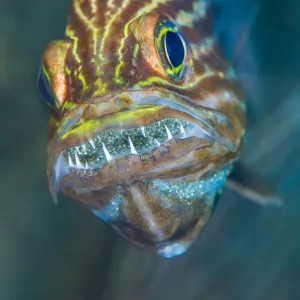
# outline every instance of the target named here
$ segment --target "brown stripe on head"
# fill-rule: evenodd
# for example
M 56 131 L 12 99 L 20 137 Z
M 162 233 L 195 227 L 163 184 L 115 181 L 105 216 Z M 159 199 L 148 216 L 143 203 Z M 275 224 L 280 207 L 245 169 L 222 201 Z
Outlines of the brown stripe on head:
M 199 8 L 198 1 L 170 0 L 154 0 L 150 1 L 128 0 L 110 0 L 106 1 L 96 0 L 74 0 L 70 13 L 68 25 L 66 32 L 66 37 L 72 41 L 73 45 L 69 53 L 67 60 L 67 67 L 70 77 L 70 82 L 72 93 L 72 100 L 77 102 L 88 99 L 93 95 L 99 95 L 104 94 L 112 90 L 121 89 L 134 85 L 140 78 L 149 76 L 151 74 L 140 74 L 135 78 L 130 77 L 128 82 L 128 74 L 132 74 L 132 64 L 127 65 L 125 62 L 131 62 L 134 55 L 135 46 L 140 41 L 135 41 L 135 45 L 129 44 L 136 39 L 128 31 L 129 24 L 148 13 L 155 12 L 160 15 L 167 15 L 176 23 L 177 19 L 180 26 L 185 31 L 187 38 L 193 40 L 197 33 L 193 28 L 195 24 L 201 23 L 206 17 L 206 11 L 202 8 L 198 11 Z

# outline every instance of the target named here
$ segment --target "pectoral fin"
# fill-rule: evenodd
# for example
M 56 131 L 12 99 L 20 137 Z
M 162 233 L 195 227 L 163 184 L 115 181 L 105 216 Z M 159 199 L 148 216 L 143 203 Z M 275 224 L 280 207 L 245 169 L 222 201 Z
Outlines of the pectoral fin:
M 264 182 L 255 174 L 239 163 L 237 163 L 228 178 L 226 184 L 227 187 L 237 192 L 243 196 L 248 199 L 256 202 L 262 205 L 274 205 L 279 206 L 283 205 L 284 201 Z

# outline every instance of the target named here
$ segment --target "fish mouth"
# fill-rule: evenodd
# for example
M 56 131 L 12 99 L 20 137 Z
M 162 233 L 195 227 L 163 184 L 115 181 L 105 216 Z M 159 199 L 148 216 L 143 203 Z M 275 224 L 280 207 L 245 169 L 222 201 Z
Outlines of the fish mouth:
M 93 99 L 76 107 L 65 114 L 57 128 L 54 138 L 50 140 L 49 173 L 50 188 L 54 199 L 59 189 L 76 201 L 92 210 L 96 216 L 112 226 L 119 233 L 138 246 L 157 253 L 168 258 L 184 253 L 204 227 L 212 213 L 217 193 L 224 184 L 232 163 L 240 153 L 242 136 L 237 125 L 232 123 L 228 117 L 218 111 L 197 105 L 190 100 L 170 92 L 160 91 L 129 91 L 110 97 Z
M 82 109 L 75 121 L 64 121 L 62 126 L 58 131 L 57 140 L 52 146 L 52 153 L 53 183 L 54 190 L 68 188 L 75 186 L 82 190 L 103 189 L 149 178 L 163 178 L 176 177 L 197 172 L 208 167 L 209 163 L 215 162 L 214 167 L 221 168 L 228 159 L 232 160 L 239 153 L 240 140 L 231 121 L 223 114 L 217 111 L 199 106 L 181 96 L 160 91 L 136 91 L 121 93 L 111 98 L 116 106 L 116 102 L 123 108 L 117 111 L 99 116 L 86 117 L 84 113 L 86 110 Z M 91 105 L 103 103 L 102 99 L 99 99 Z M 120 105 L 122 101 L 128 104 Z M 219 157 L 221 163 L 216 163 Z
M 185 139 L 195 137 L 202 139 L 210 140 L 209 134 L 196 124 L 190 122 L 183 119 L 169 117 L 149 124 L 144 126 L 128 128 L 116 128 L 101 132 L 96 137 L 81 145 L 69 148 L 64 154 L 65 160 L 68 159 L 68 163 L 71 168 L 80 169 L 92 170 L 101 168 L 109 162 L 115 159 L 117 160 L 129 155 L 146 155 L 157 149 L 161 150 L 169 142 L 173 140 L 178 143 L 181 139 Z

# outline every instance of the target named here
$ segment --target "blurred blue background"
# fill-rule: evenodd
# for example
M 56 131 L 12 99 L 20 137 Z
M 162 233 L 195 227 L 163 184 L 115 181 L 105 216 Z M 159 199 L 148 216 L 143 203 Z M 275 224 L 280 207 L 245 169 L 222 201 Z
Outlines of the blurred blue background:
M 0 177 L 1 195 L 0 224 L 0 300 L 95 299 L 150 300 L 154 299 L 217 300 L 295 300 L 300 299 L 300 60 L 300 1 L 261 0 L 260 10 L 253 28 L 251 39 L 256 59 L 256 79 L 255 97 L 249 105 L 249 130 L 242 160 L 249 167 L 274 186 L 287 201 L 282 208 L 259 206 L 225 189 L 215 213 L 206 230 L 186 255 L 172 260 L 165 260 L 131 246 L 87 211 L 63 196 L 59 196 L 59 206 L 54 205 L 48 191 L 46 176 L 46 136 L 49 112 L 46 106 L 42 105 L 36 91 L 36 77 L 43 48 L 51 40 L 62 39 L 70 0 L 2 0 L 0 6 L 0 88 L 1 108 L 0 112 L 1 132 L 0 152 L 1 166 Z

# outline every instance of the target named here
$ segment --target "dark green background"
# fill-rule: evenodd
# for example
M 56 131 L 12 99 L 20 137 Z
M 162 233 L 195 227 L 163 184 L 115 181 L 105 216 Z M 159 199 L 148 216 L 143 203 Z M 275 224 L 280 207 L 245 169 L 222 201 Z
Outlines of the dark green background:
M 58 207 L 54 205 L 49 194 L 46 179 L 46 134 L 49 111 L 40 101 L 35 89 L 36 77 L 42 51 L 48 41 L 62 38 L 69 4 L 68 0 L 0 0 L 0 96 L 1 100 L 0 185 L 1 198 L 0 219 L 0 300 L 95 299 L 150 300 L 155 299 L 228 300 L 295 300 L 300 299 L 300 39 L 300 1 L 263 0 L 260 13 L 253 29 L 253 39 L 258 67 L 256 97 L 250 104 L 249 132 L 242 161 L 276 187 L 287 203 L 281 208 L 259 206 L 225 190 L 221 198 L 215 214 L 206 230 L 186 255 L 172 260 L 165 260 L 129 245 L 107 226 L 99 221 L 90 213 L 60 195 Z

